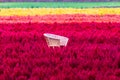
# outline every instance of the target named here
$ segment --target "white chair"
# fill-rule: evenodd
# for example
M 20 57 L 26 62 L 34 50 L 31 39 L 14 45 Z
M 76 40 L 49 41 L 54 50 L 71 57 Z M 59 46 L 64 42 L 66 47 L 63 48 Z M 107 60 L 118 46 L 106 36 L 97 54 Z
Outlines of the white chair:
M 49 46 L 54 47 L 66 46 L 68 42 L 69 39 L 66 37 L 62 36 L 49 33 L 45 33 L 43 34 L 46 40 L 48 46 L 51 47 Z

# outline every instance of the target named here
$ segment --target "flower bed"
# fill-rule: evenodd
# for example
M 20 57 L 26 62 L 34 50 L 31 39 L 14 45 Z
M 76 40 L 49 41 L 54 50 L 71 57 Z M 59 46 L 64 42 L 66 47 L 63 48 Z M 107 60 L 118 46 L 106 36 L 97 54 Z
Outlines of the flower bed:
M 92 23 L 86 22 L 82 23 L 54 23 L 50 24 L 46 23 L 15 23 L 11 24 L 3 23 L 0 24 L 0 64 L 0 79 L 5 80 L 37 80 L 41 79 L 44 80 L 58 80 L 56 79 L 65 80 L 74 80 L 72 79 L 79 80 L 106 80 L 108 79 L 117 80 L 119 79 L 120 67 L 120 54 L 119 56 L 120 50 L 120 26 L 119 28 L 120 23 L 100 23 L 94 22 Z M 53 48 L 48 48 L 43 36 L 44 31 L 45 32 L 49 32 L 57 34 L 66 36 L 70 39 L 68 44 L 67 47 L 56 48 L 52 49 Z
M 3 80 L 119 80 L 120 76 L 120 19 L 119 21 L 120 15 L 120 8 L 109 8 L 82 9 L 66 8 L 64 9 L 60 8 L 53 9 L 47 8 L 38 8 L 30 9 L 26 8 L 22 9 L 23 8 L 15 9 L 12 8 L 8 9 L 1 9 L 0 14 L 0 79 Z M 65 36 L 69 38 L 68 46 L 59 48 L 57 47 L 53 48 L 49 48 L 46 43 L 44 38 L 43 33 L 47 33 L 51 33 Z
M 27 22 L 36 23 L 43 23 L 41 22 L 48 23 L 55 23 L 53 22 L 62 23 L 66 23 L 75 22 L 79 23 L 86 22 L 101 22 L 99 23 L 104 22 L 109 23 L 109 22 L 113 23 L 111 22 L 115 23 L 119 23 L 120 21 L 120 15 L 102 15 L 104 16 L 96 15 L 88 15 L 74 14 L 62 14 L 60 15 L 52 15 L 38 16 L 18 16 L 20 17 L 16 16 L 0 16 L 0 23 L 29 23 Z
M 46 15 L 54 15 L 69 14 L 80 14 L 93 15 L 91 14 L 98 15 L 106 15 L 104 14 L 115 15 L 113 14 L 118 15 L 120 14 L 120 8 L 90 8 L 84 9 L 70 8 L 7 8 L 9 9 L 5 8 L 0 8 L 0 16 L 32 16 L 39 15 L 37 16 Z

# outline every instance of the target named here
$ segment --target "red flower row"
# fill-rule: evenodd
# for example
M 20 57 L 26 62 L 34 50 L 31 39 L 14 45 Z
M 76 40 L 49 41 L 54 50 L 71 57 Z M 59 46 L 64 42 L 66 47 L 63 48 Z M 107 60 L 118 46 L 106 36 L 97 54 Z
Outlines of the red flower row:
M 72 79 L 79 80 L 119 80 L 120 72 L 120 23 L 100 23 L 92 22 L 90 23 L 87 22 L 83 23 L 55 23 L 51 24 L 45 23 L 17 23 L 11 24 L 1 23 L 0 26 L 0 79 L 5 80 L 41 80 L 74 80 Z M 69 42 L 67 46 L 65 47 L 57 48 L 57 47 L 53 49 L 52 48 L 48 48 L 44 38 L 42 34 L 46 32 L 48 32 L 57 34 L 69 37 Z

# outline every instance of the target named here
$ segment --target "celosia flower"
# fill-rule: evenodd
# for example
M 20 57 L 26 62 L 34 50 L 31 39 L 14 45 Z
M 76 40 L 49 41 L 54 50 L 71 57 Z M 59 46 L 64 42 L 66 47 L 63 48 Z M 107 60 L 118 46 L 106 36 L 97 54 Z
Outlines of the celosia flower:
M 67 23 L 59 23 L 54 23 L 20 23 L 16 24 L 0 23 L 0 27 L 2 31 L 0 35 L 0 79 L 5 79 L 7 80 L 12 79 L 17 80 L 21 79 L 28 80 L 28 79 L 32 80 L 43 79 L 41 80 L 57 79 L 64 80 L 68 79 L 72 80 L 74 79 L 78 80 L 80 79 L 84 80 L 91 79 L 102 80 L 111 79 L 115 80 L 119 79 L 120 62 L 119 57 L 120 49 L 119 51 L 120 45 L 120 29 L 119 27 L 120 23 L 115 23 L 109 22 L 111 23 L 100 22 L 102 23 L 94 22 L 84 22 L 80 23 L 76 22 L 72 23 L 73 22 Z M 57 48 L 57 47 L 53 49 L 48 47 L 43 36 L 44 32 L 49 32 L 61 35 L 65 35 L 66 36 L 70 39 L 67 46 L 65 47 Z

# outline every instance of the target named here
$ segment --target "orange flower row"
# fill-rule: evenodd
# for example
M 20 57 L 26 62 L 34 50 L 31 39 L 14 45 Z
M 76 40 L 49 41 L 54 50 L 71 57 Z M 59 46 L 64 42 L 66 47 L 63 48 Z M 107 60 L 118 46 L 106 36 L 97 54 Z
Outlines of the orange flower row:
M 102 15 L 104 16 L 97 15 L 83 15 L 77 14 L 73 14 L 71 15 L 53 15 L 39 16 L 1 16 L 0 19 L 0 23 L 4 23 L 2 22 L 9 23 L 17 23 L 18 22 L 23 23 L 32 22 L 36 23 L 37 22 L 42 23 L 40 22 L 51 23 L 56 22 L 61 23 L 68 22 L 66 23 L 71 22 L 79 22 L 77 23 L 84 22 L 115 22 L 119 23 L 120 21 L 120 15 Z

